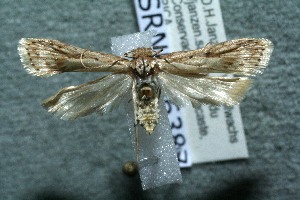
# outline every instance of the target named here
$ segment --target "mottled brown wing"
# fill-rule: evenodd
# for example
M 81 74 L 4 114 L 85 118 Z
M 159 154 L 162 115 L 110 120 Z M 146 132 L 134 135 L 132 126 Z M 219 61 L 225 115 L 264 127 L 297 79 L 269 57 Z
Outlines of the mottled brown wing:
M 66 44 L 56 40 L 42 39 L 22 38 L 19 43 L 18 49 L 21 60 L 26 70 L 31 74 L 38 76 L 49 76 L 65 72 L 121 72 L 126 73 L 129 69 L 129 61 L 121 57 L 105 53 L 99 52 L 95 52 L 73 46 Z
M 158 64 L 162 70 L 170 73 L 182 75 L 185 74 L 196 74 L 219 73 L 235 74 L 243 76 L 248 76 L 255 75 L 262 72 L 262 71 L 267 65 L 274 46 L 269 40 L 265 39 L 244 38 L 242 39 L 233 40 L 211 45 L 208 45 L 201 49 L 190 51 L 182 51 L 160 56 Z

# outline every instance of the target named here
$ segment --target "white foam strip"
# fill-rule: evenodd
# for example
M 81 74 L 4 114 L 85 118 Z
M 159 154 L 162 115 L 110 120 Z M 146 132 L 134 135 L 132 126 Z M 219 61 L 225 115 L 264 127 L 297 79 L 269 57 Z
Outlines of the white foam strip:
M 138 160 L 140 176 L 142 182 L 142 186 L 144 190 L 157 187 L 163 185 L 173 183 L 177 183 L 182 181 L 181 173 L 179 167 L 170 126 L 164 104 L 163 98 L 161 96 L 159 104 L 160 115 L 159 122 L 154 131 L 151 135 L 148 135 L 142 127 L 138 126 L 139 136 L 139 162 Z M 151 40 L 155 33 L 152 31 L 146 31 L 148 32 L 138 33 L 112 38 L 112 50 L 114 54 L 122 56 L 126 52 L 138 47 L 151 47 Z M 135 139 L 134 116 L 132 102 L 126 106 L 128 114 L 128 119 L 133 146 L 135 147 Z

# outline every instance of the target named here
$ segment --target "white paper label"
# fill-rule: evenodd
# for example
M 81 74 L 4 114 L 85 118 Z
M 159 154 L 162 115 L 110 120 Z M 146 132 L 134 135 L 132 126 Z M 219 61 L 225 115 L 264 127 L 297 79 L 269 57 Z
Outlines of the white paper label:
M 179 161 L 187 157 L 188 163 L 179 162 L 181 167 L 187 167 L 194 163 L 198 163 L 243 158 L 248 158 L 248 152 L 242 122 L 239 106 L 229 107 L 206 105 L 195 110 L 190 106 L 178 110 L 174 109 L 169 114 L 170 123 L 179 123 L 178 118 L 180 118 L 182 124 L 181 129 L 172 128 L 175 145 L 177 142 Z M 226 41 L 226 37 L 220 7 L 218 0 L 139 0 L 135 0 L 136 9 L 139 23 L 140 31 L 150 30 L 152 29 L 158 31 L 159 36 L 155 40 L 154 44 L 164 48 L 164 53 L 166 53 L 183 50 L 191 50 L 200 48 L 209 43 L 216 43 Z M 185 144 L 179 147 L 183 142 L 184 140 Z

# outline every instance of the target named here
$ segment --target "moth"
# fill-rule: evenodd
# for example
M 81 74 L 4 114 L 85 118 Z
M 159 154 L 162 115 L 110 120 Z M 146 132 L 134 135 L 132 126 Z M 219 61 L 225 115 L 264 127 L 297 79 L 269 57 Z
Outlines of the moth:
M 183 106 L 189 102 L 195 106 L 208 103 L 210 104 L 231 106 L 239 103 L 250 86 L 252 77 L 260 73 L 268 64 L 273 47 L 272 43 L 266 39 L 246 38 L 228 41 L 216 44 L 208 44 L 203 48 L 196 50 L 176 52 L 160 56 L 161 51 L 156 51 L 151 48 L 137 48 L 125 53 L 123 57 L 101 52 L 92 51 L 69 45 L 56 40 L 23 38 L 19 41 L 18 51 L 25 69 L 31 74 L 37 76 L 50 76 L 66 72 L 111 72 L 111 74 L 81 85 L 67 87 L 44 101 L 43 106 L 51 112 L 63 119 L 73 120 L 94 112 L 103 114 L 112 110 L 120 104 L 128 93 L 132 93 L 132 99 L 134 111 L 134 121 L 136 126 L 141 125 L 149 135 L 153 132 L 159 120 L 158 100 L 161 96 L 162 90 L 168 99 L 179 106 Z M 235 75 L 230 77 L 220 75 L 219 73 Z

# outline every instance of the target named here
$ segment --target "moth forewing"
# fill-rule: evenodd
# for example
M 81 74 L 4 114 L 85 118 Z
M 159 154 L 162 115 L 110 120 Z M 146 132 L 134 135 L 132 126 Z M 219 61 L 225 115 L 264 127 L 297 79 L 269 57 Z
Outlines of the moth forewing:
M 49 76 L 65 72 L 121 72 L 125 73 L 129 71 L 129 61 L 121 57 L 110 54 L 99 52 L 95 52 L 84 49 L 63 43 L 57 40 L 43 39 L 24 38 L 19 41 L 18 51 L 23 64 L 28 73 L 38 76 Z
M 243 76 L 251 76 L 262 72 L 262 71 L 267 65 L 273 49 L 273 44 L 269 40 L 265 39 L 243 38 L 244 39 L 233 40 L 211 45 L 208 45 L 201 49 L 190 51 L 182 51 L 160 56 L 161 60 L 159 62 L 161 69 L 170 73 L 180 74 L 217 73 L 228 73 Z

